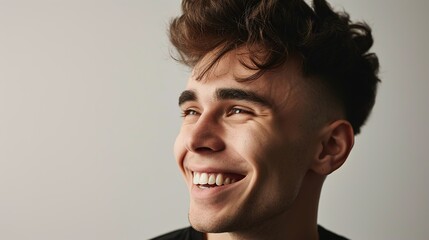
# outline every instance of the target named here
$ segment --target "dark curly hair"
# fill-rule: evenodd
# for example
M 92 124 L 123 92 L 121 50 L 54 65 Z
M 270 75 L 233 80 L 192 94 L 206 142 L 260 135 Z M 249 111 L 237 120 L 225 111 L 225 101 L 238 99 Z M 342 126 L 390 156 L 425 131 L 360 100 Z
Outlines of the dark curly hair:
M 343 106 L 347 119 L 353 127 L 355 134 L 359 133 L 361 128 L 373 108 L 379 79 L 377 75 L 379 67 L 377 56 L 373 53 L 368 52 L 373 43 L 371 28 L 364 22 L 352 22 L 346 12 L 335 12 L 325 0 L 313 0 L 312 8 L 302 0 L 183 0 L 182 5 L 183 14 L 170 22 L 170 40 L 177 50 L 178 54 L 177 60 L 193 68 L 208 52 L 215 51 L 215 57 L 201 72 L 197 79 L 201 79 L 226 53 L 243 46 L 261 46 L 264 51 L 263 58 L 259 52 L 250 52 L 251 64 L 241 63 L 248 68 L 257 70 L 255 74 L 240 80 L 253 80 L 258 78 L 268 70 L 278 67 L 285 63 L 291 53 L 297 53 L 302 59 L 302 71 L 304 76 L 313 77 L 321 81 L 339 102 Z

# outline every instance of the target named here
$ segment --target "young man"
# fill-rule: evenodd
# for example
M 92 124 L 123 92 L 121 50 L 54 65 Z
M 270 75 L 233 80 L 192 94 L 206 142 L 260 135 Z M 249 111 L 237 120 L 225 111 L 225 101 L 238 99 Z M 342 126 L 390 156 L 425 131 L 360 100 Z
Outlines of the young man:
M 183 114 L 183 124 L 174 147 L 176 159 L 190 192 L 189 220 L 192 227 L 172 232 L 154 239 L 346 239 L 323 228 L 317 224 L 317 212 L 320 193 L 325 178 L 343 164 L 352 148 L 355 136 L 367 118 L 374 104 L 378 79 L 378 61 L 376 55 L 367 52 L 373 43 L 370 29 L 365 23 L 351 23 L 347 14 L 334 12 L 324 0 L 314 0 L 312 9 L 302 0 L 182 0 L 183 14 L 171 22 L 170 37 L 180 56 L 179 60 L 194 68 L 186 89 L 179 97 L 179 104 Z

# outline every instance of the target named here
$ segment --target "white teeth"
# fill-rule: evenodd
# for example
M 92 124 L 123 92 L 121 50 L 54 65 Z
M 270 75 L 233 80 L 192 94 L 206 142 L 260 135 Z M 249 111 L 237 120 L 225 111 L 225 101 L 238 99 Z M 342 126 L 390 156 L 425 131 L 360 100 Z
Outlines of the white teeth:
M 200 175 L 199 184 L 207 184 L 208 182 L 208 175 L 207 173 L 203 173 Z
M 208 184 L 212 185 L 216 183 L 216 178 L 214 174 L 211 174 L 208 180 Z
M 218 174 L 216 178 L 216 184 L 217 186 L 221 186 L 223 184 L 224 180 L 223 175 L 222 174 Z
M 224 182 L 224 185 L 227 185 L 231 183 L 230 181 L 231 181 L 229 177 L 227 177 Z
M 221 173 L 217 174 L 211 173 L 213 174 L 194 172 L 192 181 L 194 185 L 214 185 L 219 186 L 231 184 L 236 182 L 238 180 L 227 177 L 225 178 L 223 174 Z
M 193 181 L 193 185 L 194 183 L 195 185 L 199 183 L 200 175 L 200 173 L 194 173 Z

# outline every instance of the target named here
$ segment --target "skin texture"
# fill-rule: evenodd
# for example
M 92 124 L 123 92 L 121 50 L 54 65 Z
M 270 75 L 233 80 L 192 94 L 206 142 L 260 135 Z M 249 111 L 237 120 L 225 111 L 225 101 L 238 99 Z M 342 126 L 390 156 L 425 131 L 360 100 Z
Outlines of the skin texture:
M 183 174 L 190 193 L 189 221 L 196 230 L 208 233 L 206 239 L 284 239 L 288 237 L 295 239 L 317 239 L 317 206 L 321 188 L 326 175 L 338 168 L 345 160 L 353 144 L 353 134 L 350 124 L 342 118 L 340 110 L 320 119 L 315 115 L 315 106 L 318 102 L 317 96 L 300 73 L 298 59 L 292 59 L 279 68 L 268 72 L 255 81 L 240 82 L 235 78 L 249 75 L 255 72 L 244 67 L 239 60 L 246 61 L 245 50 L 236 50 L 227 54 L 211 72 L 199 81 L 195 80 L 200 66 L 204 66 L 210 55 L 205 58 L 196 67 L 179 102 L 183 113 L 183 124 L 174 146 L 176 160 Z M 212 173 L 234 173 L 245 177 L 238 182 L 225 186 L 207 189 L 201 189 L 192 183 L 192 171 Z M 249 92 L 263 102 L 250 98 L 238 99 L 232 96 L 223 97 L 218 94 L 225 89 Z

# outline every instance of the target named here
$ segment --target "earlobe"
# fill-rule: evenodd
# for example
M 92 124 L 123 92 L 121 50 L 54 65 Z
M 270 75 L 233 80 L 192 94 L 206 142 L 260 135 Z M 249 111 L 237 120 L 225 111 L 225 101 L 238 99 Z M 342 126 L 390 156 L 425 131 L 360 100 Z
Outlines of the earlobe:
M 329 125 L 323 130 L 321 140 L 319 144 L 319 148 L 316 154 L 315 159 L 312 165 L 311 169 L 318 174 L 323 175 L 328 175 L 340 167 L 346 160 L 353 146 L 354 142 L 354 134 L 353 129 L 351 125 L 348 121 L 342 120 L 337 120 Z

